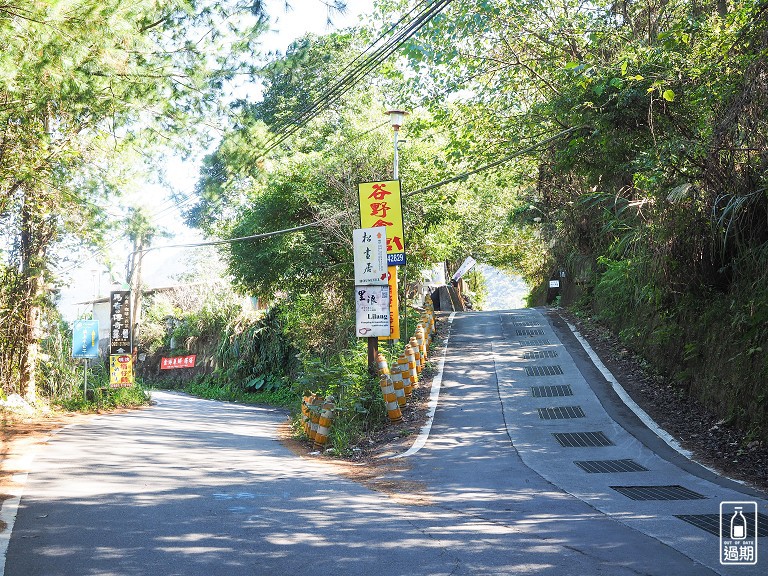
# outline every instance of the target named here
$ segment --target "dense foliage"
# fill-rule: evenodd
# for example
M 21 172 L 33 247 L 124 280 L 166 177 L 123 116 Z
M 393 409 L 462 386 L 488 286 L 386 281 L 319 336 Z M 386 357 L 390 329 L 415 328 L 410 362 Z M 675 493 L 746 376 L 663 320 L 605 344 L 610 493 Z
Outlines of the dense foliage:
M 45 321 L 58 278 L 55 264 L 66 260 L 66 254 L 80 243 L 98 244 L 109 216 L 104 206 L 119 193 L 123 180 L 122 153 L 150 155 L 156 146 L 179 145 L 200 129 L 200 120 L 215 111 L 224 82 L 236 75 L 250 73 L 251 65 L 241 58 L 254 52 L 257 35 L 264 29 L 262 2 L 250 0 L 174 0 L 170 2 L 105 0 L 11 0 L 0 5 L 0 243 L 0 381 L 5 392 L 21 392 L 34 402 L 37 395 L 41 343 L 49 328 Z
M 269 293 L 285 290 L 291 303 L 311 300 L 337 313 L 331 324 L 304 315 L 305 335 L 318 328 L 311 350 L 340 352 L 345 346 L 340 318 L 349 317 L 349 231 L 354 225 L 354 183 L 388 176 L 387 130 L 363 112 L 394 101 L 414 111 L 404 128 L 409 143 L 401 152 L 405 193 L 503 157 L 508 161 L 463 181 L 408 198 L 406 215 L 411 279 L 430 261 L 462 259 L 466 254 L 523 272 L 529 282 L 540 285 L 560 269 L 569 280 L 563 297 L 605 320 L 634 347 L 657 360 L 657 366 L 726 417 L 756 431 L 766 429 L 768 359 L 765 284 L 768 231 L 766 88 L 767 5 L 760 1 L 581 2 L 577 0 L 485 0 L 453 3 L 406 43 L 399 59 L 382 67 L 377 75 L 341 98 L 333 112 L 303 126 L 286 147 L 269 147 L 284 118 L 299 112 L 318 92 L 315 82 L 350 59 L 348 50 L 363 46 L 353 38 L 307 39 L 265 71 L 264 101 L 241 106 L 242 124 L 209 159 L 200 187 L 202 208 L 222 197 L 233 209 L 217 233 L 245 235 L 314 222 L 318 228 L 232 247 L 229 269 L 240 285 Z M 383 30 L 410 5 L 409 1 L 378 1 L 368 39 Z M 265 153 L 244 161 L 244 143 L 264 144 Z
M 343 377 L 363 396 L 369 388 L 357 371 L 359 346 L 353 335 L 351 230 L 357 226 L 357 182 L 392 178 L 392 133 L 384 114 L 388 106 L 400 105 L 412 111 L 401 131 L 400 175 L 403 182 L 408 265 L 401 273 L 407 286 L 435 261 L 457 264 L 466 256 L 521 272 L 532 285 L 542 286 L 554 272 L 567 274 L 563 299 L 606 322 L 633 347 L 656 360 L 657 367 L 726 418 L 763 435 L 768 429 L 768 14 L 766 0 L 593 0 L 456 0 L 429 19 L 392 56 L 354 82 L 335 84 L 415 4 L 407 0 L 378 0 L 368 27 L 303 38 L 257 70 L 249 59 L 263 25 L 263 3 L 243 0 L 6 2 L 0 8 L 0 210 L 4 239 L 0 262 L 0 377 L 4 390 L 34 393 L 41 345 L 56 319 L 48 315 L 53 293 L 53 249 L 66 241 L 97 242 L 107 222 L 102 205 L 119 189 L 124 175 L 114 168 L 123 142 L 143 152 L 159 141 L 187 139 L 217 107 L 227 79 L 257 72 L 264 88 L 260 101 L 234 101 L 226 111 L 231 123 L 204 162 L 188 222 L 217 239 L 262 236 L 225 245 L 229 276 L 238 290 L 280 303 L 269 324 L 279 336 L 270 341 L 259 325 L 222 317 L 215 331 L 233 345 L 217 361 L 224 379 L 241 386 L 271 373 L 305 383 Z M 261 361 L 284 345 L 301 353 L 300 365 L 277 354 L 271 369 Z M 424 191 L 425 187 L 456 176 L 447 184 Z M 359 413 L 379 415 L 370 405 Z
M 765 434 L 768 408 L 768 329 L 765 285 L 768 253 L 768 100 L 768 23 L 766 2 L 582 2 L 568 0 L 460 2 L 408 49 L 409 67 L 420 73 L 408 75 L 402 95 L 417 94 L 415 102 L 429 107 L 435 118 L 451 117 L 452 149 L 478 158 L 503 154 L 513 145 L 572 127 L 574 131 L 535 155 L 535 169 L 526 166 L 528 183 L 517 190 L 528 206 L 508 213 L 514 229 L 534 223 L 545 242 L 537 256 L 547 264 L 537 281 L 562 268 L 573 281 L 566 295 L 603 319 L 660 368 L 725 417 Z M 519 252 L 512 246 L 511 263 Z

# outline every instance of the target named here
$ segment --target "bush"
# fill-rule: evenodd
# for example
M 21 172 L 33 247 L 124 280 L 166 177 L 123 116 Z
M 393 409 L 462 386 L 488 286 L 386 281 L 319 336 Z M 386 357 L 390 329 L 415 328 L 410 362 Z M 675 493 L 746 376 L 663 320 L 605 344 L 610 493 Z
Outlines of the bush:
M 386 425 L 386 409 L 377 379 L 369 376 L 367 362 L 367 343 L 361 339 L 354 346 L 330 359 L 324 360 L 308 355 L 302 355 L 302 373 L 296 384 L 302 396 L 313 394 L 323 398 L 333 396 L 335 403 L 335 419 L 329 433 L 329 443 L 339 455 L 350 455 L 352 447 L 368 434 Z M 300 413 L 297 409 L 295 416 L 296 424 L 295 428 L 299 430 Z
M 89 387 L 87 397 L 83 393 L 82 386 L 68 398 L 60 400 L 54 403 L 67 411 L 93 412 L 101 410 L 110 410 L 118 408 L 136 408 L 150 403 L 150 395 L 140 382 L 131 387 L 113 389 L 99 386 Z

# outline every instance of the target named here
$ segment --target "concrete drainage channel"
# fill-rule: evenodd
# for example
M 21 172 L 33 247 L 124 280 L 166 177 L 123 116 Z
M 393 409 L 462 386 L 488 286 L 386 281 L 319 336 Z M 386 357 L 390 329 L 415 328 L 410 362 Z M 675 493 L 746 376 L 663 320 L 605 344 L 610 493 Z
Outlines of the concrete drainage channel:
M 762 566 L 720 566 L 719 544 L 719 511 L 720 501 L 756 501 L 759 510 L 767 510 L 768 503 L 756 492 L 732 482 L 720 481 L 709 471 L 702 469 L 698 475 L 692 464 L 684 470 L 658 454 L 661 450 L 650 448 L 638 439 L 643 437 L 631 422 L 619 424 L 604 408 L 617 398 L 607 399 L 605 390 L 594 386 L 595 380 L 604 378 L 592 368 L 588 382 L 580 369 L 584 364 L 572 334 L 558 334 L 540 311 L 534 309 L 500 313 L 505 339 L 492 341 L 501 398 L 505 413 L 513 414 L 508 432 L 525 464 L 560 488 L 617 520 L 665 543 L 719 573 L 763 574 Z M 761 512 L 757 517 L 758 537 L 768 536 L 768 516 Z M 643 413 L 639 418 L 659 436 L 665 434 Z M 581 343 L 593 363 L 596 357 L 582 338 Z M 561 338 L 572 339 L 567 349 Z

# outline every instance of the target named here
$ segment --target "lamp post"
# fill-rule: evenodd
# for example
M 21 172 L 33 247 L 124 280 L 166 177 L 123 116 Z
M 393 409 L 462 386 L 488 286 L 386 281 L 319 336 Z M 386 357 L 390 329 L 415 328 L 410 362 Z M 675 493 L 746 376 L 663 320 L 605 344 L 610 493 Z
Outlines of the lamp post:
M 390 119 L 390 123 L 393 129 L 393 147 L 394 151 L 393 172 L 393 180 L 397 181 L 399 178 L 399 151 L 398 147 L 399 137 L 399 128 L 403 125 L 404 119 L 408 112 L 401 109 L 391 109 L 387 111 Z M 398 279 L 397 278 L 397 265 L 390 267 L 390 274 L 393 274 L 395 290 L 397 290 Z M 407 335 L 407 315 L 406 313 L 404 329 Z M 397 310 L 396 314 L 399 314 L 399 310 Z M 403 301 L 405 307 L 405 298 Z
M 393 140 L 394 148 L 393 180 L 398 180 L 399 176 L 399 165 L 398 142 L 399 130 L 403 123 L 404 117 L 408 114 L 405 110 L 393 109 L 386 112 L 390 118 L 390 123 L 393 128 L 394 136 Z

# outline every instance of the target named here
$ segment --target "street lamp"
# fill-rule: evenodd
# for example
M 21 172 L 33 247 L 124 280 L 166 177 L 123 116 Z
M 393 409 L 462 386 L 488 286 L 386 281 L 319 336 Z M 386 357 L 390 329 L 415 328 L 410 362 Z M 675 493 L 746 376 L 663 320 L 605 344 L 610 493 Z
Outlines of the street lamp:
M 393 139 L 394 151 L 393 174 L 393 180 L 397 181 L 399 178 L 399 159 L 398 142 L 399 130 L 403 123 L 404 119 L 408 112 L 398 109 L 391 109 L 386 112 L 389 116 L 394 135 Z M 398 281 L 397 276 L 397 266 L 393 266 L 388 268 L 395 284 L 394 290 L 398 290 L 397 285 Z M 407 335 L 407 316 L 406 314 L 404 329 Z
M 393 109 L 386 112 L 390 118 L 390 123 L 393 128 L 394 134 L 394 156 L 393 175 L 393 179 L 396 180 L 399 178 L 399 167 L 398 144 L 398 140 L 399 130 L 403 123 L 405 115 L 409 114 L 405 110 Z

